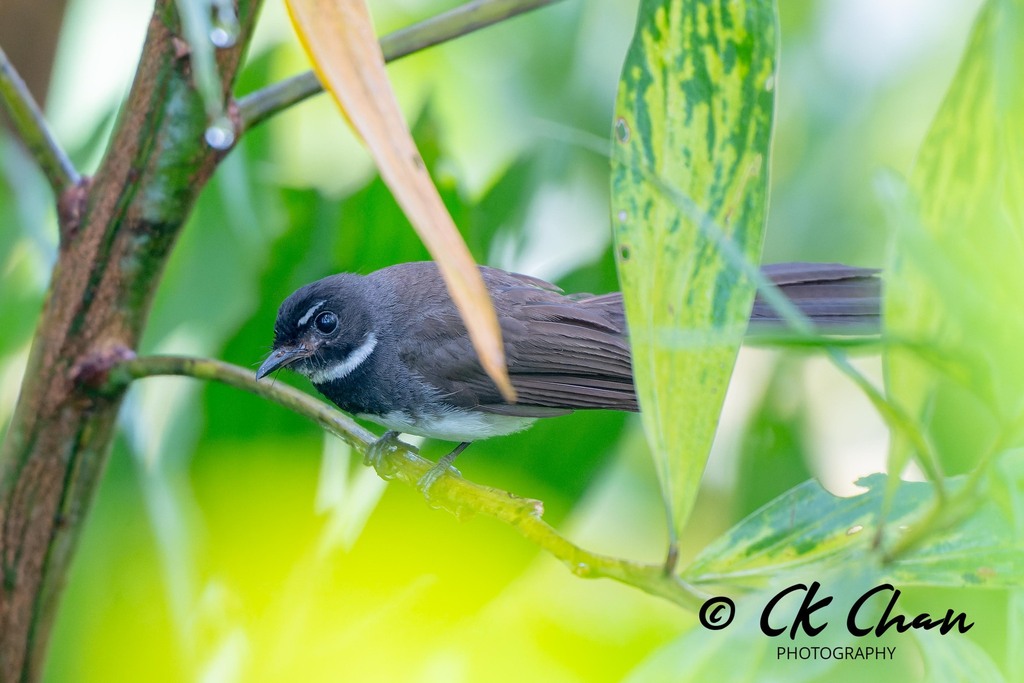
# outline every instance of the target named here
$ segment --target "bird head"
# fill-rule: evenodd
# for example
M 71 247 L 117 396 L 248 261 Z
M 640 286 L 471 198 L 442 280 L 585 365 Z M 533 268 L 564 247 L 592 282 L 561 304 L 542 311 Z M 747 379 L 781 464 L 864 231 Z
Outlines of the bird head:
M 361 276 L 342 274 L 328 277 L 300 288 L 286 299 L 280 307 L 275 325 L 275 338 L 272 351 L 257 371 L 256 378 L 260 379 L 278 369 L 287 367 L 307 377 L 318 386 L 347 377 L 375 351 L 378 341 L 365 290 L 366 284 Z

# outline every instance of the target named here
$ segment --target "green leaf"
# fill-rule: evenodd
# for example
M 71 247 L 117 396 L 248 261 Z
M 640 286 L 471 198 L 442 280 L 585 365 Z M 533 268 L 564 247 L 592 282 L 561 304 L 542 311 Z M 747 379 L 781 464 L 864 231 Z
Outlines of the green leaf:
M 774 4 L 766 0 L 643 1 L 619 86 L 613 135 L 612 209 L 618 264 L 633 348 L 634 374 L 645 425 L 674 530 L 681 529 L 690 514 L 713 437 L 736 355 L 747 322 L 755 287 L 717 246 L 706 225 L 710 220 L 751 263 L 759 262 L 767 200 L 768 159 L 774 104 L 776 17 Z M 695 209 L 689 212 L 667 189 L 685 198 Z
M 1000 683 L 1006 680 L 995 664 L 985 652 L 968 638 L 944 637 L 939 633 L 927 631 L 912 631 L 923 660 L 925 677 L 931 683 L 958 683 L 976 681 L 984 681 L 988 683 Z
M 873 547 L 887 477 L 878 474 L 857 481 L 869 491 L 849 498 L 839 498 L 825 491 L 816 481 L 808 481 L 787 492 L 748 517 L 702 551 L 683 576 L 694 584 L 761 586 L 778 579 L 780 574 L 814 567 L 818 572 L 848 564 L 880 563 Z M 901 555 L 899 559 L 877 569 L 879 575 L 899 585 L 1003 587 L 1019 585 L 1024 574 L 1024 547 L 997 504 L 990 501 L 981 504 L 967 519 L 955 526 L 930 536 L 928 544 Z M 933 502 L 932 485 L 918 482 L 900 482 L 886 522 L 885 537 L 899 535 L 905 527 L 914 523 Z M 966 483 L 962 477 L 946 481 L 947 490 L 954 493 Z
M 1006 314 L 1019 308 L 1024 292 L 1024 208 L 1024 90 L 1024 4 L 1017 0 L 989 0 L 982 8 L 956 76 L 918 154 L 910 179 L 910 198 L 896 201 L 893 224 L 897 231 L 893 262 L 886 276 L 885 315 L 890 336 L 927 343 L 944 362 L 940 368 L 921 354 L 894 344 L 885 353 L 886 383 L 891 397 L 922 424 L 947 470 L 967 471 L 997 448 L 1021 446 L 1020 416 L 1024 410 L 1024 361 L 1019 341 L 1024 335 L 1024 317 Z M 894 437 L 888 471 L 900 473 L 913 451 L 904 440 Z

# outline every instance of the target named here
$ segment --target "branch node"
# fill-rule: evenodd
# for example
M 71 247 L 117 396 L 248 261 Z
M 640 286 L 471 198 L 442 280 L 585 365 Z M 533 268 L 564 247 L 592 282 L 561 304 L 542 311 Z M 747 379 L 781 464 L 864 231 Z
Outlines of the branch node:
M 120 366 L 120 364 L 136 358 L 136 353 L 131 349 L 119 343 L 111 347 L 95 351 L 83 357 L 71 368 L 70 379 L 74 384 L 91 390 L 97 393 L 107 393 L 121 382 L 111 382 L 111 371 Z
M 76 183 L 68 187 L 58 195 L 57 204 L 58 222 L 62 244 L 70 243 L 76 236 L 79 230 L 92 181 L 92 177 L 84 177 Z
M 191 47 L 187 41 L 177 36 L 171 36 L 171 43 L 174 50 L 174 55 L 175 59 L 180 60 L 190 56 L 191 52 Z
M 228 149 L 220 151 L 221 157 L 226 156 L 229 151 L 239 144 L 242 135 L 245 129 L 245 123 L 239 106 L 237 100 L 233 98 L 229 98 L 226 105 L 224 113 L 231 125 L 234 133 L 234 138 Z
M 593 571 L 591 566 L 584 562 L 579 562 L 563 561 L 570 570 L 571 573 L 580 578 L 593 578 Z

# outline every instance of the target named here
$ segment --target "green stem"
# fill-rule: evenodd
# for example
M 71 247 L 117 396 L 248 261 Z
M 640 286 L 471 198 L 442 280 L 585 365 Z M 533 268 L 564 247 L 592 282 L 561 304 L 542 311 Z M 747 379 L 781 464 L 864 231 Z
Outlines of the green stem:
M 965 518 L 981 503 L 979 488 L 982 476 L 987 475 L 987 468 L 978 465 L 973 471 L 961 490 L 953 495 L 937 496 L 926 514 L 918 521 L 907 529 L 884 553 L 884 561 L 888 563 L 898 559 L 912 550 L 941 530 L 951 527 Z
M 920 520 L 905 531 L 892 546 L 885 551 L 885 561 L 892 561 L 912 550 L 925 540 L 940 530 L 952 526 L 963 519 L 975 509 L 984 497 L 980 491 L 983 478 L 988 476 L 994 460 L 1016 441 L 1017 427 L 1021 419 L 1019 415 L 1017 419 L 1005 424 L 999 436 L 979 459 L 961 489 L 955 495 L 937 496 L 930 509 Z M 878 531 L 880 540 L 882 529 Z
M 495 519 L 511 526 L 523 536 L 556 557 L 578 576 L 589 578 L 609 578 L 663 598 L 691 610 L 697 610 L 706 596 L 676 576 L 666 575 L 662 564 L 645 564 L 588 552 L 568 540 L 542 519 L 543 505 L 540 501 L 518 497 L 508 492 L 474 483 L 449 473 L 436 481 L 429 491 L 429 502 L 461 517 L 471 513 Z M 118 392 L 133 380 L 152 376 L 175 375 L 220 382 L 267 399 L 309 419 L 343 440 L 365 456 L 376 440 L 375 435 L 332 407 L 296 389 L 279 383 L 257 382 L 251 370 L 210 359 L 161 356 L 147 356 L 122 361 L 112 368 L 104 390 Z M 434 464 L 401 443 L 383 450 L 372 464 L 382 478 L 398 480 L 414 488 Z
M 26 146 L 42 170 L 55 194 L 59 195 L 69 188 L 79 184 L 81 178 L 71 162 L 54 137 L 42 113 L 23 80 L 0 47 L 0 104 L 8 115 L 14 131 Z
M 553 3 L 559 0 L 476 0 L 382 37 L 380 43 L 386 63 L 418 51 L 451 40 L 510 18 Z M 323 87 L 313 72 L 309 71 L 254 92 L 239 99 L 237 103 L 240 123 L 240 133 L 259 124 L 283 110 L 322 91 Z

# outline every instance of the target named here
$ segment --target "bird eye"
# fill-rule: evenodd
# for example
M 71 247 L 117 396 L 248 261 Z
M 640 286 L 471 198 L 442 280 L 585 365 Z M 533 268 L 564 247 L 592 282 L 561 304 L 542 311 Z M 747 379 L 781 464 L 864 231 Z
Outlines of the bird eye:
M 334 332 L 338 326 L 338 318 L 333 312 L 325 311 L 316 316 L 314 321 L 314 325 L 319 332 L 326 335 Z

